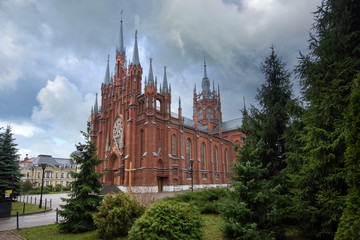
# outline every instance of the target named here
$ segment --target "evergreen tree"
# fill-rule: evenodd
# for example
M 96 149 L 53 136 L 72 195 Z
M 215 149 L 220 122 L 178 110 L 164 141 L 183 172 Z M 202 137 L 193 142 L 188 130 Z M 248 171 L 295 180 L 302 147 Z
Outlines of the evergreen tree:
M 8 125 L 4 132 L 0 132 L 0 195 L 0 199 L 5 199 L 5 190 L 13 190 L 12 198 L 16 198 L 20 193 L 20 179 L 22 175 L 19 170 L 17 150 L 15 140 L 11 131 L 11 127 Z
M 289 108 L 294 106 L 296 102 L 291 97 L 291 93 L 290 74 L 285 70 L 285 65 L 275 53 L 273 45 L 271 48 L 271 53 L 264 61 L 260 67 L 265 76 L 265 82 L 258 91 L 256 98 L 261 108 L 259 109 L 252 107 L 250 116 L 247 112 L 245 106 L 243 112 L 243 121 L 240 130 L 246 134 L 246 139 L 242 148 L 236 146 L 234 150 L 239 153 L 235 164 L 233 168 L 234 174 L 233 180 L 229 192 L 229 199 L 226 203 L 222 205 L 221 212 L 225 222 L 224 230 L 226 235 L 230 238 L 243 239 L 271 239 L 271 237 L 282 238 L 284 231 L 282 224 L 282 215 L 286 199 L 283 195 L 285 190 L 280 172 L 286 165 L 284 160 L 286 149 L 285 142 L 283 136 L 288 126 L 291 122 L 291 117 Z
M 264 166 L 270 165 L 270 176 L 277 175 L 285 166 L 284 155 L 286 151 L 285 141 L 284 140 L 283 135 L 290 121 L 289 107 L 295 103 L 291 96 L 292 96 L 290 80 L 290 75 L 285 68 L 285 64 L 275 53 L 274 46 L 271 46 L 271 53 L 261 65 L 261 70 L 265 76 L 265 82 L 258 91 L 256 99 L 260 106 L 260 109 L 256 117 L 259 124 L 260 130 L 259 134 L 263 143 L 261 157 L 261 161 Z
M 349 101 L 350 90 L 355 74 L 360 69 L 359 52 L 360 37 L 359 33 L 360 27 L 359 1 L 353 0 L 330 0 L 323 1 L 315 15 L 314 32 L 311 36 L 309 48 L 311 53 L 307 56 L 301 55 L 297 71 L 301 79 L 302 91 L 308 106 L 302 117 L 304 127 L 297 137 L 299 144 L 298 148 L 293 148 L 289 156 L 292 162 L 298 161 L 299 165 L 297 173 L 289 175 L 293 186 L 291 190 L 293 207 L 303 233 L 311 238 L 324 239 L 333 239 L 344 205 L 347 188 L 344 177 L 344 167 L 345 159 L 344 154 L 346 147 L 344 134 L 346 125 L 344 117 Z
M 360 98 L 360 73 L 358 73 L 356 81 L 355 80 L 350 100 L 350 105 L 346 117 L 347 128 L 346 131 L 345 140 L 347 147 L 345 154 L 345 164 L 346 178 L 349 188 L 346 198 L 346 207 L 342 215 L 335 239 L 360 239 L 360 186 L 359 182 L 360 176 L 360 135 L 360 104 L 359 106 Z
M 87 132 L 82 132 L 85 139 L 85 144 L 79 143 L 76 147 L 82 153 L 78 156 L 73 156 L 76 163 L 80 165 L 80 172 L 72 172 L 71 174 L 75 181 L 71 183 L 72 189 L 69 200 L 65 198 L 61 199 L 67 203 L 61 206 L 64 209 L 59 211 L 60 216 L 64 217 L 64 221 L 59 224 L 60 230 L 67 232 L 84 232 L 96 229 L 93 220 L 92 215 L 97 212 L 97 207 L 102 199 L 98 194 L 99 194 L 103 185 L 98 179 L 103 176 L 103 173 L 97 173 L 94 169 L 94 167 L 104 161 L 97 157 L 95 143 L 91 141 L 90 136 L 91 131 L 90 128 L 90 122 L 87 123 Z
M 269 171 L 269 166 L 263 166 L 261 162 L 261 155 L 263 144 L 258 134 L 258 121 L 252 116 L 243 114 L 243 121 L 240 130 L 245 133 L 247 137 L 242 147 L 235 146 L 235 150 L 239 153 L 233 167 L 233 181 L 229 187 L 227 200 L 221 203 L 219 209 L 224 221 L 224 225 L 223 230 L 228 239 L 245 239 L 249 240 L 258 239 L 270 239 L 274 235 L 273 226 L 276 225 L 273 217 L 276 213 L 276 209 L 274 204 L 277 194 L 277 189 L 272 187 L 270 182 L 267 178 Z M 258 109 L 252 108 L 252 113 Z M 242 113 L 247 113 L 246 108 Z

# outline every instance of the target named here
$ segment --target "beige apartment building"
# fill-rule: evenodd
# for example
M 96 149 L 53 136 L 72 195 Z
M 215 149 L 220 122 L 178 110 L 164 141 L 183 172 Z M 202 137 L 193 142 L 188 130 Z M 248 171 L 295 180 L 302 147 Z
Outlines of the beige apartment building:
M 35 158 L 30 158 L 26 157 L 23 161 L 19 162 L 20 170 L 23 175 L 20 181 L 30 181 L 35 188 L 41 186 L 42 176 L 43 171 L 42 166 L 45 166 L 44 173 L 44 186 L 50 185 L 55 186 L 59 184 L 63 186 L 68 186 L 75 179 L 71 177 L 70 172 L 76 172 L 78 168 L 76 164 L 73 159 L 61 158 L 54 158 L 50 155 L 40 155 Z

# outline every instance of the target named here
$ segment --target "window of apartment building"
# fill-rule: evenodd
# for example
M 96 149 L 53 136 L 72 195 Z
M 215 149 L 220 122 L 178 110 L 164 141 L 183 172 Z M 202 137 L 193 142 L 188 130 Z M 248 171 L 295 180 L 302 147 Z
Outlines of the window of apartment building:
M 61 173 L 61 178 L 64 178 L 64 173 Z
M 38 172 L 38 178 L 42 177 L 41 176 L 40 174 L 42 173 L 39 171 Z
M 30 172 L 27 172 L 27 178 L 31 177 L 30 176 Z
M 56 180 L 58 177 L 58 171 L 56 171 Z
M 63 181 L 60 181 L 60 183 L 63 187 Z
M 67 172 L 67 178 L 70 178 L 70 172 Z

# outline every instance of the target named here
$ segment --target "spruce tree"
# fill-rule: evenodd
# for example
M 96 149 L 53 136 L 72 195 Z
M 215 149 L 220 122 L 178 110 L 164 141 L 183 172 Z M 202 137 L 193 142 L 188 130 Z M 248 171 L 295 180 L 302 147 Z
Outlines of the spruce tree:
M 314 31 L 311 35 L 309 47 L 310 52 L 307 56 L 301 55 L 297 71 L 301 80 L 302 92 L 307 105 L 306 110 L 302 117 L 304 127 L 297 137 L 299 146 L 292 149 L 289 155 L 291 162 L 299 161 L 298 172 L 289 175 L 292 183 L 292 207 L 303 233 L 309 238 L 322 239 L 333 239 L 344 205 L 347 188 L 344 177 L 345 151 L 346 147 L 345 138 L 345 131 L 346 123 L 344 118 L 349 101 L 351 86 L 355 75 L 360 68 L 359 54 L 360 50 L 360 37 L 359 33 L 360 27 L 359 1 L 351 0 L 329 0 L 323 2 L 316 12 L 315 17 Z
M 344 239 L 360 239 L 360 186 L 359 182 L 360 176 L 360 135 L 360 104 L 359 106 L 360 98 L 360 73 L 358 73 L 356 81 L 355 80 L 350 99 L 350 103 L 346 117 L 346 131 L 345 140 L 347 147 L 345 154 L 345 166 L 346 180 L 349 187 L 348 193 L 346 197 L 346 206 L 341 217 L 339 227 L 338 227 L 335 239 L 339 240 Z
M 21 174 L 19 168 L 18 161 L 18 157 L 17 150 L 15 140 L 11 131 L 11 127 L 8 125 L 4 132 L 0 132 L 0 195 L 0 199 L 5 200 L 5 190 L 13 190 L 11 197 L 16 199 L 16 196 L 20 195 L 20 182 Z
M 296 103 L 292 98 L 290 79 L 290 75 L 285 68 L 285 65 L 275 52 L 274 47 L 271 45 L 271 53 L 264 61 L 260 67 L 265 77 L 265 82 L 258 91 L 256 98 L 259 104 L 260 109 L 252 107 L 250 115 L 244 106 L 242 127 L 239 130 L 246 134 L 246 139 L 242 148 L 236 146 L 234 150 L 238 152 L 237 160 L 233 168 L 234 174 L 233 181 L 229 190 L 229 200 L 221 206 L 221 212 L 225 222 L 224 231 L 229 238 L 244 239 L 271 239 L 272 237 L 281 238 L 284 232 L 282 223 L 283 217 L 281 216 L 284 211 L 286 198 L 282 195 L 286 193 L 283 184 L 283 178 L 280 172 L 286 165 L 284 160 L 286 149 L 285 143 L 283 135 L 291 121 L 291 113 L 290 108 Z
M 269 166 L 263 166 L 261 162 L 261 155 L 263 144 L 258 133 L 259 126 L 257 120 L 252 116 L 257 110 L 253 107 L 251 115 L 243 114 L 243 121 L 240 130 L 246 134 L 246 139 L 242 147 L 235 146 L 235 150 L 239 153 L 233 167 L 233 180 L 228 190 L 228 197 L 220 204 L 219 209 L 224 222 L 223 231 L 227 238 L 232 239 L 273 239 L 270 237 L 274 236 L 273 226 L 276 225 L 273 216 L 277 213 L 274 203 L 277 196 L 277 188 L 272 188 L 271 183 L 268 179 L 269 171 Z M 242 113 L 247 113 L 246 108 Z
M 80 171 L 76 173 L 74 172 L 70 172 L 75 181 L 71 183 L 72 191 L 69 199 L 64 198 L 62 199 L 66 204 L 61 206 L 63 209 L 59 211 L 59 215 L 63 217 L 64 219 L 59 225 L 60 230 L 67 232 L 84 232 L 96 229 L 93 220 L 92 215 L 97 212 L 97 207 L 102 199 L 99 194 L 103 185 L 104 184 L 98 180 L 104 174 L 96 172 L 94 168 L 103 161 L 97 157 L 95 143 L 91 141 L 90 136 L 91 131 L 90 128 L 90 122 L 87 123 L 87 132 L 82 132 L 85 140 L 85 144 L 79 143 L 76 147 L 81 153 L 79 156 L 75 155 L 73 156 L 76 164 L 80 165 Z

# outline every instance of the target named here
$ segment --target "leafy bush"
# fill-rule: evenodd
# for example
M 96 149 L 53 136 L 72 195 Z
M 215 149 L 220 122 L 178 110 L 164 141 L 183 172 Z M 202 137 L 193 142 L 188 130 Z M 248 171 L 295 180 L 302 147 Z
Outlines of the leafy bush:
M 32 191 L 33 185 L 29 180 L 25 180 L 27 181 L 21 183 L 21 191 L 22 193 L 26 193 L 30 191 L 31 189 Z
M 162 200 L 165 201 L 169 201 L 184 202 L 189 203 L 198 207 L 201 213 L 206 214 L 217 214 L 219 213 L 218 208 L 218 204 L 219 200 L 222 200 L 226 195 L 226 188 L 211 188 L 193 192 L 187 192 L 179 194 L 177 194 L 173 197 L 167 197 Z
M 48 185 L 44 187 L 44 191 L 45 190 L 48 192 L 52 192 L 53 188 L 53 186 L 52 185 Z
M 98 208 L 99 212 L 93 215 L 94 222 L 98 230 L 99 235 L 104 238 L 111 238 L 119 236 L 126 236 L 131 227 L 137 218 L 138 218 L 145 212 L 145 207 L 136 200 L 136 198 L 126 193 L 114 193 L 112 194 L 107 194 L 102 201 Z
M 179 239 L 183 240 L 190 239 L 203 239 L 203 230 L 204 224 L 198 208 L 187 203 L 171 201 L 158 201 L 151 205 L 144 215 L 137 220 L 129 232 L 129 240 L 156 239 Z
M 61 192 L 62 188 L 62 185 L 61 184 L 57 184 L 54 188 L 54 191 L 57 192 Z

